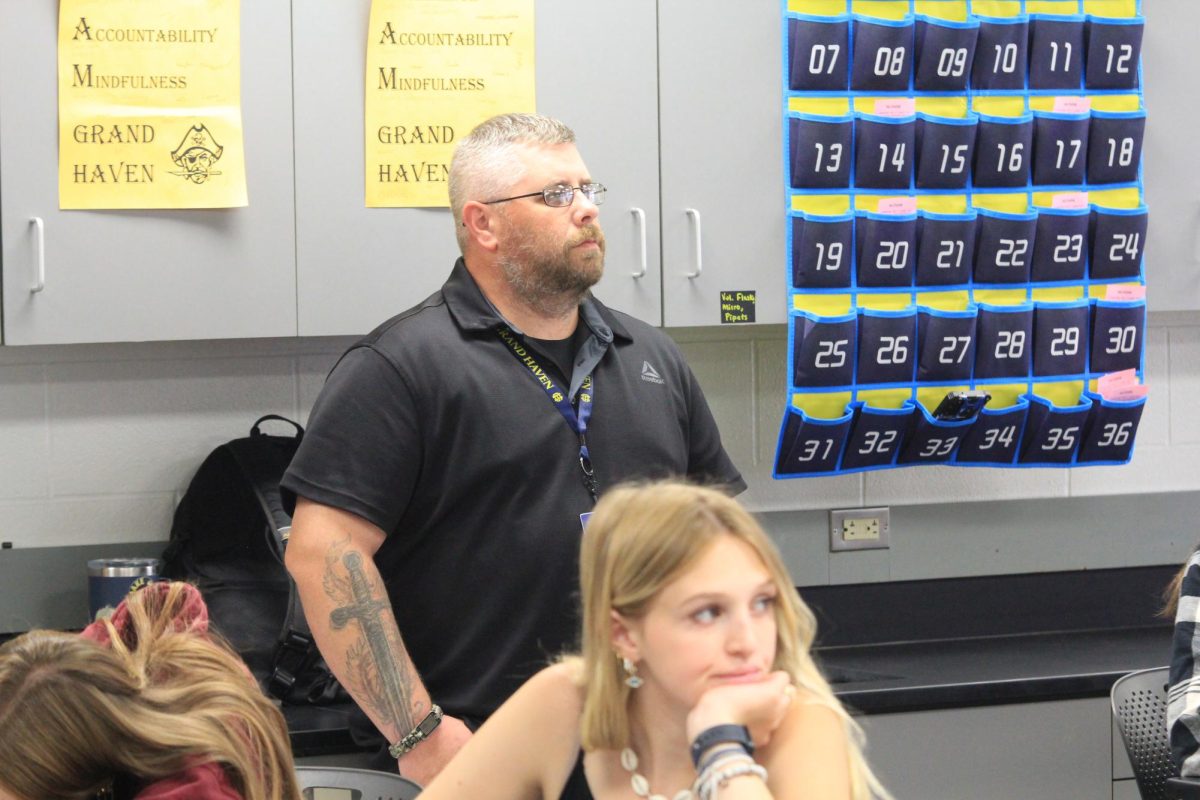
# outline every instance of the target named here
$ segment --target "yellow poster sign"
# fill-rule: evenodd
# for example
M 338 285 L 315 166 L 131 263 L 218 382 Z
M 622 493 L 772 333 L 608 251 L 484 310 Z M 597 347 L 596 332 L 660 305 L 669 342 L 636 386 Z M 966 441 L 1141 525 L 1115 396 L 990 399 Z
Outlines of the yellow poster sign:
M 240 0 L 60 0 L 58 45 L 59 107 L 59 202 L 62 209 L 139 209 L 236 207 L 247 205 L 240 99 Z
M 499 113 L 535 111 L 534 44 L 534 0 L 372 0 L 368 37 L 365 95 L 365 191 L 367 207 L 448 207 L 447 181 L 454 144 L 480 122 Z

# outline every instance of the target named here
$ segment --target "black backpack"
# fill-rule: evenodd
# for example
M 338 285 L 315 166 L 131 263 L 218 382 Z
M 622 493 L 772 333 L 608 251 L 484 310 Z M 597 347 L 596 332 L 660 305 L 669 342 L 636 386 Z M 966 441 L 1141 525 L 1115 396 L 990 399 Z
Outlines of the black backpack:
M 316 651 L 294 584 L 284 566 L 283 555 L 292 520 L 283 508 L 278 485 L 304 433 L 299 424 L 278 415 L 265 415 L 254 423 L 248 437 L 231 440 L 211 451 L 194 476 L 176 510 L 161 570 L 165 577 L 195 583 L 207 603 L 212 627 L 240 653 L 266 694 L 289 704 L 325 704 L 349 699 Z M 296 427 L 295 436 L 274 436 L 263 433 L 259 426 L 267 420 L 278 420 Z

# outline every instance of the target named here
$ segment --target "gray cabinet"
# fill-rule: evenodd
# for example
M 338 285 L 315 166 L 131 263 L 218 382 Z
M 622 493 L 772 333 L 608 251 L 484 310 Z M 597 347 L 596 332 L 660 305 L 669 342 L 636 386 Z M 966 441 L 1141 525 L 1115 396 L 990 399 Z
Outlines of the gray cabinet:
M 867 757 L 883 782 L 898 800 L 916 799 L 927 800 L 1011 800 L 1015 798 L 1056 798 L 1060 800 L 1091 800 L 1113 796 L 1111 709 L 1107 698 L 1088 699 L 869 716 L 861 720 L 868 739 Z
M 363 82 L 370 0 L 294 0 L 297 262 L 299 331 L 301 335 L 361 334 L 388 317 L 419 302 L 442 285 L 458 252 L 448 209 L 366 208 L 364 204 Z M 536 82 L 538 111 L 567 121 L 577 132 L 580 151 L 594 178 L 610 187 L 600 217 L 607 239 L 606 273 L 595 293 L 606 302 L 656 325 L 662 321 L 659 265 L 657 71 L 654 4 L 639 0 L 614 0 L 600 4 L 571 0 L 539 0 L 536 5 Z
M 108 211 L 59 211 L 57 192 L 57 3 L 52 0 L 5 2 L 0 10 L 0 241 L 2 245 L 4 343 L 17 344 L 282 336 L 296 335 L 294 229 L 292 174 L 291 55 L 288 0 L 260 0 L 242 4 L 241 39 L 243 118 L 250 207 L 216 210 Z M 45 289 L 34 293 L 38 235 L 32 218 L 44 221 Z
M 719 0 L 659 0 L 659 62 L 661 146 L 664 325 L 673 326 L 717 325 L 721 320 L 721 291 L 757 291 L 756 323 L 783 323 L 786 319 L 785 199 L 781 96 L 782 42 L 779 4 L 768 2 L 733 4 Z
M 1148 306 L 1151 311 L 1200 310 L 1200 191 L 1196 190 L 1200 174 L 1200 148 L 1195 143 L 1200 124 L 1200 110 L 1194 101 L 1196 68 L 1195 32 L 1200 29 L 1200 4 L 1190 0 L 1154 0 L 1143 4 L 1146 23 L 1142 53 L 1147 122 L 1143 153 L 1144 186 L 1150 219 L 1145 261 Z

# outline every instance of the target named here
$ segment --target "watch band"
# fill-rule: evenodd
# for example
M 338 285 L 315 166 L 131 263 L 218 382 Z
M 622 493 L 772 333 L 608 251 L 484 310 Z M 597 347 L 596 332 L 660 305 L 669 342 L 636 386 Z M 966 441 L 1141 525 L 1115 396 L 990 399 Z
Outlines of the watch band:
M 693 740 L 690 750 L 693 763 L 697 768 L 704 752 L 714 745 L 720 743 L 731 743 L 741 746 L 749 756 L 754 754 L 754 744 L 747 728 L 742 725 L 724 724 L 711 727 L 703 731 Z
M 389 746 L 388 751 L 392 758 L 397 759 L 414 749 L 419 743 L 430 736 L 440 723 L 443 717 L 443 710 L 434 703 L 430 711 L 417 725 L 411 732 L 395 743 Z

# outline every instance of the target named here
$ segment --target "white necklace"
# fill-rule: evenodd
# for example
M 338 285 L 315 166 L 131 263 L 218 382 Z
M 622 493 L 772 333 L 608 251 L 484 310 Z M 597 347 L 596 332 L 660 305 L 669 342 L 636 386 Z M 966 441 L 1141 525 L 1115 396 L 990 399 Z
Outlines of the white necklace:
M 648 779 L 637 771 L 638 765 L 638 758 L 632 748 L 626 747 L 620 752 L 620 762 L 623 768 L 631 774 L 631 785 L 635 796 L 649 800 L 667 800 L 666 795 L 656 794 L 650 794 L 650 789 Z M 681 790 L 675 794 L 671 800 L 697 800 L 691 788 Z

